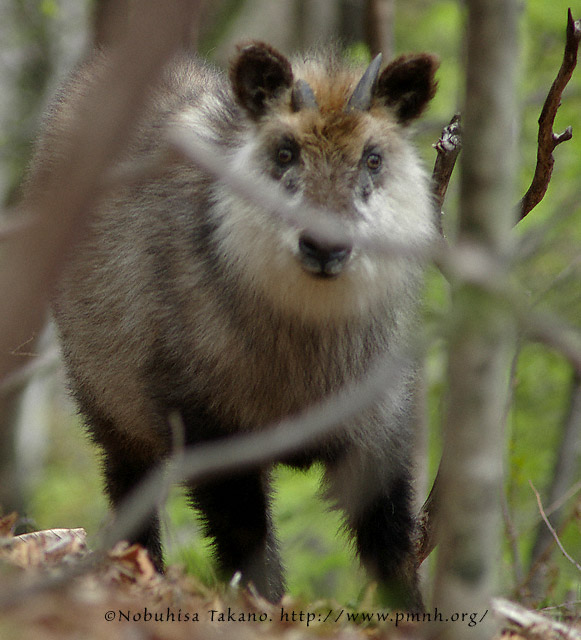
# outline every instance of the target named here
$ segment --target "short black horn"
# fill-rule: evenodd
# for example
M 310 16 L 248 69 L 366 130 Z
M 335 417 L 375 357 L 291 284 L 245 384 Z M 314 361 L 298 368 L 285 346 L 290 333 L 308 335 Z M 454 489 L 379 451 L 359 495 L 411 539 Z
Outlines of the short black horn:
M 299 111 L 302 109 L 317 109 L 319 108 L 313 91 L 307 82 L 299 78 L 293 86 L 292 95 L 292 107 L 295 112 Z
M 367 111 L 371 106 L 373 92 L 378 76 L 382 60 L 382 55 L 380 52 L 372 61 L 366 70 L 353 92 L 345 108 L 346 112 L 356 110 Z

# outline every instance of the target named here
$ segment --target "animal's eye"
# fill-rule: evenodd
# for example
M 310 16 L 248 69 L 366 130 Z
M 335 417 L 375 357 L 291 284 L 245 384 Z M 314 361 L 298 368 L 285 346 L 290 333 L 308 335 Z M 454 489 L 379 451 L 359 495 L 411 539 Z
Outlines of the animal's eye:
M 374 173 L 378 172 L 382 165 L 382 157 L 379 153 L 373 152 L 367 155 L 366 160 L 366 164 L 369 170 Z
M 292 149 L 288 146 L 284 146 L 277 149 L 276 161 L 280 166 L 284 166 L 290 164 L 294 159 L 294 153 Z

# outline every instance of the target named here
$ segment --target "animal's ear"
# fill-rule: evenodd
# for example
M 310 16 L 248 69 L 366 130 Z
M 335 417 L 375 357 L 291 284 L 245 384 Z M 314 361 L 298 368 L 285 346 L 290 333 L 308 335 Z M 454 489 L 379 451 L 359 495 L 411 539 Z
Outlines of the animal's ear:
M 257 119 L 266 113 L 271 102 L 292 86 L 293 76 L 290 63 L 283 55 L 267 44 L 256 42 L 238 47 L 238 54 L 231 63 L 230 70 L 230 78 L 234 93 L 239 103 L 249 114 L 253 119 Z
M 383 71 L 378 79 L 374 92 L 374 98 L 394 110 L 401 124 L 407 124 L 421 114 L 435 94 L 437 83 L 435 79 L 435 73 L 439 65 L 439 61 L 435 56 L 428 54 L 413 54 L 402 56 L 391 62 Z

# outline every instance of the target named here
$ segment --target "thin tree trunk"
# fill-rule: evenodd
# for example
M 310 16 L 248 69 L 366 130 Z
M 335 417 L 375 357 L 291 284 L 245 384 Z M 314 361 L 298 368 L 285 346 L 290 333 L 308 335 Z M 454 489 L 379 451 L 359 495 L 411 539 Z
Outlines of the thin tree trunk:
M 336 34 L 340 18 L 339 4 L 335 0 L 300 0 L 297 4 L 299 37 L 300 41 L 300 48 L 305 49 L 319 45 L 323 45 L 332 41 Z
M 365 25 L 366 35 L 366 40 L 370 49 L 372 57 L 379 53 L 383 54 L 385 60 L 389 60 L 394 57 L 395 45 L 394 27 L 395 17 L 395 0 L 367 0 L 366 5 Z
M 497 568 L 501 544 L 501 506 L 500 497 L 503 469 L 503 426 L 508 389 L 507 379 L 514 342 L 513 318 L 507 302 L 495 293 L 507 279 L 511 253 L 511 230 L 514 224 L 514 125 L 516 121 L 515 72 L 517 52 L 516 4 L 514 0 L 468 0 L 466 94 L 463 115 L 464 129 L 458 250 L 469 259 L 473 251 L 487 259 L 490 288 L 466 281 L 455 282 L 453 289 L 453 317 L 448 369 L 450 389 L 444 428 L 444 452 L 440 473 L 441 479 L 438 514 L 439 549 L 434 590 L 434 604 L 451 623 L 442 629 L 442 638 L 466 638 L 466 628 L 453 622 L 454 614 L 460 611 L 475 612 L 485 620 L 470 630 L 470 638 L 492 638 L 494 620 L 489 611 L 491 598 L 498 590 Z

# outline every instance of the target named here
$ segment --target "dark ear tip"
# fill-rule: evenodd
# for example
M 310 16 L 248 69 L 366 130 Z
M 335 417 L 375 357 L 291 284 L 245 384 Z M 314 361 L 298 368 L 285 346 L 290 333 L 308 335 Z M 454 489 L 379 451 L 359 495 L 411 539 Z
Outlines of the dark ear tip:
M 251 41 L 237 46 L 237 54 L 230 63 L 229 76 L 234 93 L 240 105 L 244 107 L 251 117 L 256 118 L 264 114 L 267 109 L 268 102 L 279 95 L 281 91 L 292 86 L 293 80 L 292 68 L 286 57 L 268 44 L 258 41 Z
M 438 56 L 428 53 L 413 54 L 403 55 L 393 61 L 386 69 L 392 67 L 398 67 L 408 73 L 423 74 L 426 79 L 433 80 L 436 72 L 440 65 L 440 60 Z
M 439 57 L 433 54 L 426 53 L 418 55 L 417 62 L 418 71 L 424 70 L 426 74 L 426 78 L 432 89 L 429 98 L 433 98 L 437 88 L 437 82 L 434 75 L 440 66 L 440 61 Z
M 435 75 L 440 63 L 438 56 L 428 53 L 402 55 L 394 60 L 385 68 L 380 77 L 376 95 L 385 105 L 394 108 L 400 123 L 405 124 L 420 116 L 436 93 L 437 85 Z
M 285 66 L 289 64 L 285 57 L 272 47 L 266 43 L 259 41 L 248 41 L 236 45 L 236 55 L 230 60 L 229 73 L 230 79 L 233 80 L 241 74 L 249 64 L 256 64 L 260 65 L 271 64 L 281 64 Z
M 415 57 L 419 63 L 431 67 L 435 71 L 439 67 L 440 63 L 439 56 L 431 53 L 418 53 Z
M 243 42 L 236 44 L 236 49 L 237 55 L 234 59 L 234 64 L 238 57 L 246 55 L 254 55 L 258 57 L 263 56 L 273 55 L 280 58 L 281 54 L 269 44 L 258 40 L 251 40 L 249 41 Z

